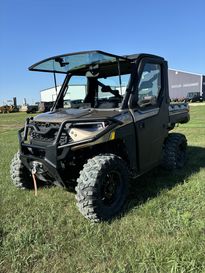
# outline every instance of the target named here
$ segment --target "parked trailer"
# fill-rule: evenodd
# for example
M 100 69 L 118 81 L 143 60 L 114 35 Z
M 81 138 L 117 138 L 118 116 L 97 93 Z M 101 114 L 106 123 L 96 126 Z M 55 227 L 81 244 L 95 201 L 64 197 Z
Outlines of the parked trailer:
M 198 94 L 203 97 L 204 100 L 205 98 L 205 86 L 203 89 L 203 82 L 205 82 L 204 76 L 200 74 L 198 74 L 170 69 L 168 71 L 170 97 L 172 100 L 177 99 L 182 99 L 182 100 L 187 98 L 189 94 L 193 93 Z

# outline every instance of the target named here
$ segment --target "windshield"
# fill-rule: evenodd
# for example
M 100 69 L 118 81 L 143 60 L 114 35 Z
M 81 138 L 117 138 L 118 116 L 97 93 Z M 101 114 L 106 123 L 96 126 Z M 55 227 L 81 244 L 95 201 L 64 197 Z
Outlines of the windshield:
M 104 109 L 115 108 L 119 108 L 121 105 L 123 100 L 130 76 L 130 74 L 128 73 L 120 76 L 119 75 L 102 78 L 81 76 L 72 76 L 66 89 L 65 90 L 63 98 L 63 108 L 99 108 Z M 119 82 L 121 78 L 121 83 Z
M 90 51 L 86 52 L 73 53 L 54 57 L 47 59 L 33 65 L 28 69 L 34 71 L 53 72 L 55 85 L 57 85 L 56 83 L 56 73 L 61 73 L 66 74 L 65 80 L 59 91 L 57 86 L 56 86 L 53 98 L 57 98 L 54 108 L 84 107 L 101 108 L 116 108 L 120 107 L 124 97 L 125 92 L 131 72 L 132 62 L 127 58 L 115 55 L 100 51 Z
M 29 68 L 29 70 L 36 71 L 53 72 L 60 73 L 67 73 L 71 71 L 78 70 L 79 70 L 79 73 L 82 73 L 81 69 L 88 67 L 90 65 L 98 65 L 107 63 L 108 64 L 114 62 L 118 59 L 119 61 L 126 60 L 126 58 L 114 55 L 100 51 L 88 51 L 90 52 L 70 53 L 72 54 L 62 55 L 58 56 L 47 59 L 33 65 Z

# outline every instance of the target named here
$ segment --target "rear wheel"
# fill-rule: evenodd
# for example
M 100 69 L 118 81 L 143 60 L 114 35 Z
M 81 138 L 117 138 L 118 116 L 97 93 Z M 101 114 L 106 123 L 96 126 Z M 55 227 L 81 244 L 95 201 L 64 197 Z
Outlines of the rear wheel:
M 177 133 L 170 133 L 165 142 L 164 147 L 162 165 L 162 167 L 168 170 L 176 169 L 177 168 L 181 168 L 184 166 L 186 159 L 187 142 L 186 138 L 183 134 Z
M 10 175 L 13 183 L 17 188 L 26 189 L 33 189 L 33 182 L 31 174 L 28 170 L 23 164 L 20 158 L 20 154 L 18 151 L 14 156 L 11 163 L 10 168 Z
M 81 213 L 88 219 L 95 222 L 108 220 L 112 218 L 121 212 L 126 199 L 128 184 L 128 170 L 126 165 L 124 161 L 119 157 L 115 155 L 111 154 L 105 154 L 96 156 L 89 160 L 84 166 L 83 170 L 80 172 L 80 176 L 77 181 L 76 194 L 77 205 Z

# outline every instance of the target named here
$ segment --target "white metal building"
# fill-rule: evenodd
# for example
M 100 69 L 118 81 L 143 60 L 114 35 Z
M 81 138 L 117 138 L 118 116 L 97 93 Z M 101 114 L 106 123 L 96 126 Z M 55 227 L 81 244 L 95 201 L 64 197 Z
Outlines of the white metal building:
M 67 93 L 65 99 L 71 100 L 75 100 L 80 99 L 84 97 L 85 97 L 86 87 L 85 85 L 70 85 Z M 60 84 L 58 87 L 57 85 L 57 92 L 55 88 L 55 87 L 50 88 L 42 90 L 40 93 L 40 96 L 41 102 L 51 102 L 55 101 L 56 98 L 58 93 L 59 93 L 61 86 Z

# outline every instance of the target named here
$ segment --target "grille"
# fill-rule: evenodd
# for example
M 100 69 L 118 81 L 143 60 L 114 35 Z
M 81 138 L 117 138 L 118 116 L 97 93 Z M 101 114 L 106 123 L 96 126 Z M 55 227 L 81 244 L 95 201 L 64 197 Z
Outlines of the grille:
M 37 132 L 33 130 L 31 132 L 31 141 L 33 142 L 37 142 L 50 143 L 54 142 L 57 136 L 60 125 L 61 124 L 43 123 L 37 122 L 39 123 L 35 123 L 35 124 L 37 128 L 40 132 L 45 132 L 49 129 L 51 128 L 51 129 L 48 133 L 44 134 L 40 134 Z M 62 133 L 59 141 L 60 145 L 64 145 L 68 143 L 69 139 L 69 136 L 65 130 Z
M 48 134 L 42 135 L 34 131 L 31 133 L 31 138 L 34 140 L 45 142 L 53 142 L 55 139 L 56 135 L 55 133 L 51 133 L 51 132 Z
M 50 128 L 58 130 L 60 126 L 60 124 L 58 123 L 52 123 L 40 122 L 36 122 L 34 123 L 38 130 L 42 131 L 46 131 Z

